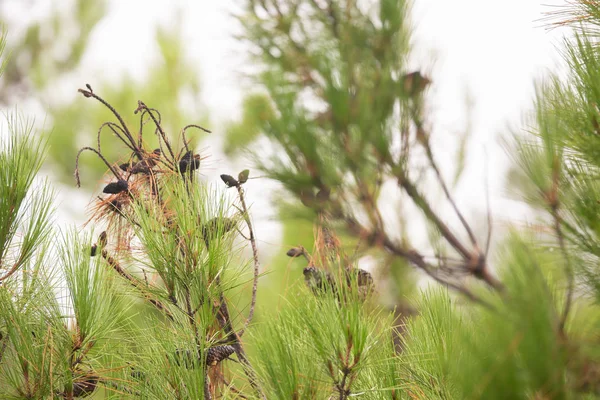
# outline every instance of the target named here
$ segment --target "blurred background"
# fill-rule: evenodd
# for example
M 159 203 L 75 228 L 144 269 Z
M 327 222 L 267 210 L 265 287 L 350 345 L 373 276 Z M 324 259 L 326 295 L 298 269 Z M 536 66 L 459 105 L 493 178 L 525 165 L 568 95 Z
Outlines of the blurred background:
M 83 186 L 77 190 L 73 176 L 75 155 L 81 146 L 94 143 L 98 126 L 111 117 L 101 105 L 84 99 L 76 90 L 87 83 L 118 110 L 131 125 L 138 124 L 133 114 L 139 100 L 161 111 L 165 127 L 174 137 L 184 125 L 197 123 L 211 130 L 211 134 L 194 132 L 193 145 L 207 158 L 201 169 L 201 180 L 218 181 L 221 173 L 235 174 L 248 167 L 254 177 L 259 176 L 243 149 L 233 149 L 227 135 L 236 121 L 244 120 L 244 95 L 253 90 L 253 81 L 246 76 L 254 70 L 246 46 L 235 38 L 242 30 L 233 15 L 239 12 L 235 1 L 225 0 L 219 2 L 136 0 L 123 1 L 95 0 L 2 0 L 0 4 L 0 23 L 8 32 L 10 56 L 8 68 L 0 83 L 0 105 L 5 110 L 18 110 L 35 118 L 40 131 L 50 133 L 50 152 L 44 173 L 50 177 L 58 191 L 58 222 L 83 226 L 88 217 L 86 207 L 102 186 L 105 166 L 92 157 L 82 158 Z M 505 188 L 508 159 L 498 139 L 523 126 L 535 92 L 535 81 L 541 82 L 548 71 L 560 71 L 561 31 L 545 29 L 544 14 L 564 1 L 508 0 L 502 2 L 414 0 L 412 10 L 414 34 L 410 65 L 413 70 L 421 70 L 433 80 L 427 97 L 434 138 L 443 167 L 453 170 L 458 136 L 468 138 L 464 174 L 455 189 L 457 202 L 471 220 L 486 219 L 485 186 L 488 181 L 495 224 L 501 228 L 505 218 L 527 222 L 525 205 L 512 201 Z M 263 271 L 268 273 L 280 270 L 290 263 L 284 253 L 292 246 L 313 243 L 311 224 L 281 218 L 277 206 L 278 184 L 265 179 L 253 179 L 245 186 L 255 224 Z M 103 146 L 107 154 L 117 154 L 107 141 Z M 412 234 L 426 236 L 417 226 Z M 270 146 L 260 140 L 252 146 Z

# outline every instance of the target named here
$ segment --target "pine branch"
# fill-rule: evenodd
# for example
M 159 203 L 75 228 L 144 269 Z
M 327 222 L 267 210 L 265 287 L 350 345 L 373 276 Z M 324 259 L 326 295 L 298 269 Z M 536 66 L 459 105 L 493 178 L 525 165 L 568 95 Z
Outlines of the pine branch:
M 144 294 L 144 298 L 157 308 L 160 311 L 164 313 L 170 320 L 174 320 L 174 318 L 170 311 L 158 300 L 151 298 L 149 293 L 147 293 L 142 283 L 124 270 L 120 265 L 119 262 L 109 255 L 109 254 L 106 250 L 102 250 L 101 254 L 102 256 L 108 264 L 110 266 L 120 275 L 125 279 L 134 287 Z
M 245 202 L 244 191 L 240 184 L 238 184 L 237 189 L 242 208 L 244 219 L 249 230 L 249 241 L 250 241 L 253 253 L 254 267 L 253 276 L 252 297 L 248 316 L 241 331 L 237 335 L 241 338 L 251 322 L 253 318 L 256 303 L 258 280 L 260 266 L 258 256 L 258 251 L 248 209 Z

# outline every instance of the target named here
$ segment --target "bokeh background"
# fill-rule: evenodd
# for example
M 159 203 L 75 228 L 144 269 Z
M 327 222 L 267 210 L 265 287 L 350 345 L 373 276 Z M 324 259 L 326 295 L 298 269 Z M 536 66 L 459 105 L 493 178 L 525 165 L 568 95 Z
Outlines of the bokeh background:
M 8 32 L 10 55 L 9 65 L 0 85 L 0 105 L 5 110 L 18 110 L 35 119 L 41 137 L 49 133 L 50 151 L 44 172 L 53 181 L 58 193 L 57 206 L 59 223 L 83 225 L 87 219 L 86 206 L 102 186 L 104 166 L 92 158 L 82 158 L 83 187 L 77 190 L 73 176 L 75 154 L 79 147 L 94 142 L 97 128 L 111 116 L 99 104 L 85 100 L 76 91 L 87 83 L 117 108 L 132 125 L 137 123 L 133 113 L 139 99 L 161 111 L 166 128 L 175 135 L 185 124 L 198 123 L 210 129 L 212 134 L 195 133 L 192 144 L 207 157 L 201 169 L 202 180 L 218 182 L 221 173 L 235 174 L 248 167 L 254 177 L 260 176 L 242 149 L 233 152 L 226 146 L 228 130 L 243 118 L 243 97 L 254 88 L 248 76 L 254 69 L 245 45 L 235 39 L 241 28 L 233 16 L 238 12 L 236 1 L 78 0 L 5 0 L 0 2 L 0 23 Z M 464 0 L 450 2 L 439 0 L 414 0 L 411 12 L 415 35 L 410 67 L 423 71 L 434 80 L 427 97 L 434 141 L 438 147 L 447 150 L 438 154 L 444 168 L 453 169 L 458 137 L 468 137 L 464 174 L 455 189 L 458 204 L 473 221 L 481 217 L 483 230 L 486 210 L 485 187 L 488 183 L 496 229 L 501 229 L 505 220 L 527 222 L 527 209 L 521 203 L 513 201 L 506 189 L 508 158 L 500 143 L 502 137 L 527 125 L 527 113 L 535 93 L 535 82 L 541 82 L 549 71 L 560 71 L 561 30 L 547 30 L 544 14 L 561 5 L 564 1 L 510 0 L 499 2 Z M 265 179 L 253 179 L 245 186 L 255 224 L 264 273 L 274 278 L 291 262 L 283 256 L 290 247 L 312 241 L 311 225 L 280 218 L 277 205 L 278 185 Z M 417 225 L 414 236 L 427 236 Z M 259 140 L 254 146 L 270 146 Z

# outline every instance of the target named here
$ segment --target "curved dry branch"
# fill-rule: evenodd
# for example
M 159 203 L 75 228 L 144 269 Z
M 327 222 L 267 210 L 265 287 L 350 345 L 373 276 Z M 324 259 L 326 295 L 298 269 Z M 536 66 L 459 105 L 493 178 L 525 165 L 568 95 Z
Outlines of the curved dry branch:
M 471 228 L 460 211 L 449 190 L 441 173 L 433 155 L 433 152 L 428 140 L 419 141 L 425 149 L 427 157 L 431 166 L 435 173 L 437 179 L 446 197 L 466 231 L 472 244 L 478 249 L 478 246 L 476 238 Z M 413 118 L 417 131 L 417 137 L 427 138 L 427 136 L 422 125 L 422 122 L 417 118 Z
M 79 168 L 79 158 L 82 152 L 86 150 L 93 152 L 100 157 L 100 158 L 118 180 L 122 179 L 121 175 L 116 171 L 99 151 L 93 148 L 87 146 L 82 148 L 81 148 L 77 154 L 76 159 L 75 172 L 75 176 L 77 184 L 77 187 L 80 187 Z
M 189 124 L 182 129 L 181 134 L 186 151 L 189 151 L 188 143 L 187 139 L 185 135 L 186 130 L 190 128 L 196 128 L 201 130 L 207 133 L 212 133 L 211 131 L 196 124 Z
M 127 126 L 125 122 L 121 116 L 112 105 L 111 105 L 102 98 L 94 93 L 88 85 L 89 90 L 81 89 L 77 90 L 81 93 L 86 97 L 92 97 L 100 102 L 111 111 L 113 115 L 117 118 L 123 129 L 123 131 L 133 147 L 136 148 L 136 143 Z M 143 158 L 143 154 L 136 150 L 136 154 L 140 160 Z
M 172 161 L 174 166 L 176 165 L 177 161 L 174 153 L 163 129 L 161 125 L 161 120 L 160 122 L 161 117 L 158 111 L 153 109 L 146 106 L 142 101 L 138 100 L 138 107 L 135 112 L 137 112 L 141 110 L 147 112 L 150 116 L 154 123 L 159 133 L 161 138 L 168 150 Z M 155 111 L 158 115 L 158 119 L 153 115 Z M 162 152 L 162 145 L 159 139 L 159 143 Z
M 427 218 L 429 220 L 438 228 L 441 233 L 451 246 L 467 260 L 471 259 L 471 253 L 458 239 L 450 230 L 448 227 L 433 210 L 427 201 L 419 192 L 415 186 L 410 182 L 406 176 L 402 175 L 398 179 L 399 184 L 411 198 L 417 207 L 420 208 Z
M 139 149 L 132 147 L 130 143 L 120 134 L 117 130 L 118 128 L 122 134 L 126 134 L 125 133 L 122 128 L 118 125 L 114 123 L 109 121 L 102 124 L 98 130 L 97 139 L 97 148 L 100 153 L 101 151 L 101 144 L 100 137 L 102 130 L 107 125 L 113 132 L 128 148 L 134 152 L 138 151 Z
M 374 233 L 370 232 L 365 228 L 356 220 L 349 216 L 344 216 L 344 220 L 348 229 L 356 234 L 360 237 L 369 238 L 369 241 L 382 247 L 395 255 L 405 259 L 413 265 L 424 272 L 437 282 L 450 288 L 462 294 L 471 300 L 491 310 L 495 310 L 494 306 L 476 295 L 466 287 L 444 279 L 437 274 L 432 266 L 425 261 L 425 257 L 413 249 L 404 248 L 396 244 L 383 232 L 378 232 Z

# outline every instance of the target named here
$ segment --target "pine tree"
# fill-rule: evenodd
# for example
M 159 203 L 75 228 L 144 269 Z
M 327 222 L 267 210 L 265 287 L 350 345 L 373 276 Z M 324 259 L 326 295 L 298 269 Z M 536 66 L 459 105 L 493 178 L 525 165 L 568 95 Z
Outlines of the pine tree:
M 270 159 L 261 158 L 258 167 L 285 186 L 293 210 L 314 224 L 314 246 L 296 245 L 285 254 L 303 266 L 301 281 L 279 292 L 274 314 L 266 314 L 260 324 L 254 320 L 261 271 L 246 190 L 255 170 L 219 171 L 223 183 L 214 187 L 197 178 L 203 159 L 187 144 L 186 131 L 200 125 L 185 125 L 177 142 L 166 134 L 163 119 L 148 98 L 124 108 L 145 123 L 128 124 L 107 96 L 89 85 L 79 90 L 85 108 L 106 107 L 121 157 L 106 153 L 94 134 L 73 158 L 77 182 L 94 179 L 80 155 L 94 155 L 105 167 L 108 186 L 92 205 L 93 236 L 54 228 L 50 185 L 35 178 L 43 162 L 47 144 L 34 145 L 32 125 L 23 116 L 11 115 L 0 145 L 0 399 L 79 398 L 171 398 L 346 399 L 353 397 L 380 399 L 600 399 L 598 332 L 600 320 L 596 225 L 599 200 L 597 195 L 598 55 L 596 21 L 600 21 L 600 7 L 584 0 L 552 18 L 556 24 L 580 23 L 565 44 L 565 57 L 570 67 L 567 80 L 553 76 L 539 88 L 530 128 L 506 140 L 515 162 L 510 182 L 539 218 L 535 229 L 516 228 L 491 252 L 488 238 L 477 238 L 457 207 L 437 164 L 425 114 L 426 88 L 434 78 L 402 69 L 407 52 L 406 7 L 401 1 L 383 0 L 367 11 L 351 2 L 325 1 L 251 3 L 242 17 L 249 38 L 261 49 L 261 81 L 266 94 L 254 97 L 266 111 L 254 133 L 264 133 L 279 151 Z M 405 319 L 400 333 L 393 313 L 381 304 L 376 280 L 359 266 L 356 253 L 384 255 L 407 263 L 436 281 L 412 301 L 419 313 Z M 380 209 L 384 183 L 395 186 L 431 228 L 433 257 L 398 235 Z M 416 174 L 422 162 L 458 218 L 456 225 L 443 221 Z M 299 93 L 306 85 L 322 108 L 313 110 Z M 493 275 L 488 264 L 493 252 L 496 269 Z M 143 139 L 156 134 L 156 147 Z M 378 49 L 377 42 L 397 44 Z M 303 74 L 314 80 L 296 81 Z

